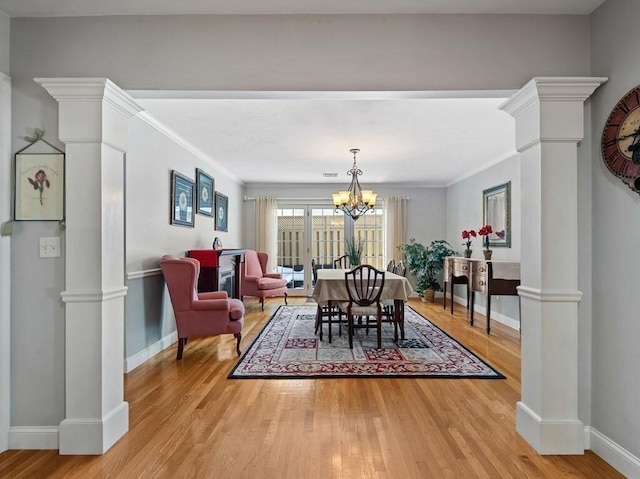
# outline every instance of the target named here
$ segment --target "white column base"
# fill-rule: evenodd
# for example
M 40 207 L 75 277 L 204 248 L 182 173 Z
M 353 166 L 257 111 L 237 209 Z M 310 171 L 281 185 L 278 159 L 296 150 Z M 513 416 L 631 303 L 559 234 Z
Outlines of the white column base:
M 59 430 L 59 455 L 102 455 L 128 431 L 129 407 L 127 402 L 123 402 L 104 419 L 66 419 L 61 422 Z
M 540 455 L 584 455 L 584 426 L 582 422 L 577 420 L 544 420 L 525 404 L 519 400 L 516 409 L 516 430 Z

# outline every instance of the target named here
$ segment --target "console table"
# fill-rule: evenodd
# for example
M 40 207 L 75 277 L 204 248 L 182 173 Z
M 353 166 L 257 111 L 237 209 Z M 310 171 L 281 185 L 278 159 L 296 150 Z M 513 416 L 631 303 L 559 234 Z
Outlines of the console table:
M 244 259 L 244 249 L 198 249 L 187 251 L 186 256 L 196 259 L 200 262 L 200 275 L 198 279 L 198 292 L 227 291 L 230 298 L 241 298 L 240 269 Z
M 486 328 L 488 335 L 490 331 L 491 295 L 518 296 L 517 288 L 520 284 L 520 263 L 513 261 L 496 261 L 456 257 L 446 257 L 445 262 L 445 282 L 450 284 L 451 298 L 451 310 L 453 314 L 454 284 L 467 283 L 467 309 L 470 305 L 470 324 L 473 325 L 475 296 L 476 292 L 486 294 L 486 312 L 487 324 Z M 444 303 L 446 308 L 446 285 L 445 283 Z

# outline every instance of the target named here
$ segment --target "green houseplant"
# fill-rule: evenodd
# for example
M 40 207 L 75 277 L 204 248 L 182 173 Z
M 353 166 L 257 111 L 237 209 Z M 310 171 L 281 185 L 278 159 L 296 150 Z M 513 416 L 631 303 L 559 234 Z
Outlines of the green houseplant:
M 443 271 L 444 257 L 458 255 L 449 243 L 444 240 L 437 240 L 433 241 L 426 247 L 412 238 L 409 243 L 399 246 L 400 249 L 404 252 L 407 268 L 416 278 L 416 282 L 415 289 L 419 296 L 424 298 L 428 301 L 432 301 L 436 292 L 442 289 L 438 279 L 438 274 Z
M 345 254 L 348 256 L 350 264 L 352 267 L 360 265 L 363 253 L 364 248 L 364 244 L 362 240 L 348 239 L 345 242 Z

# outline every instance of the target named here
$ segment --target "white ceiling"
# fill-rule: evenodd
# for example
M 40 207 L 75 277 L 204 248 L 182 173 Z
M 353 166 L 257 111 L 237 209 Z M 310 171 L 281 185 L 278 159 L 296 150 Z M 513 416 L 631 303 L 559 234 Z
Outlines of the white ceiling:
M 251 100 L 239 93 L 211 99 L 212 94 L 200 95 L 199 99 L 185 99 L 183 95 L 171 95 L 174 99 L 143 98 L 147 96 L 167 96 L 161 93 L 130 92 L 148 113 L 206 154 L 237 178 L 248 183 L 323 183 L 348 182 L 350 178 L 347 174 L 352 165 L 351 148 L 360 148 L 356 163 L 363 170 L 362 182 L 416 185 L 445 185 L 475 172 L 498 160 L 503 160 L 515 153 L 515 130 L 513 118 L 496 107 L 504 101 L 504 94 L 492 98 L 436 97 L 432 94 L 418 93 L 326 93 L 252 94 Z M 322 173 L 338 173 L 337 178 L 325 178 Z
M 363 171 L 362 184 L 383 183 L 414 185 L 447 185 L 482 169 L 515 153 L 514 123 L 511 117 L 497 108 L 511 92 L 448 92 L 361 93 L 183 92 L 130 92 L 149 113 L 214 161 L 214 165 L 245 183 L 344 183 L 350 181 L 346 173 L 352 165 L 351 148 L 359 148 L 358 165 Z M 590 14 L 605 0 L 179 0 L 0 0 L 0 10 L 12 17 L 55 16 L 209 14 L 294 14 L 464 13 L 497 14 Z M 338 173 L 338 178 L 325 178 L 322 173 Z
M 80 16 L 103 15 L 149 15 L 194 14 L 338 14 L 352 13 L 365 14 L 400 13 L 425 13 L 444 14 L 448 13 L 489 14 L 588 14 L 595 10 L 605 0 L 178 0 L 0 0 L 0 10 L 13 17 L 20 16 Z

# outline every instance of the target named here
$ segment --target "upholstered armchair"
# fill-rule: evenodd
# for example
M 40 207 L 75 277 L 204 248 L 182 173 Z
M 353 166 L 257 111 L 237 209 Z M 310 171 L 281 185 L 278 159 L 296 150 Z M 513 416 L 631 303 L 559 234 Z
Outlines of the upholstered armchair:
M 226 291 L 203 293 L 198 293 L 196 287 L 200 270 L 200 264 L 198 260 L 191 258 L 180 258 L 173 256 L 165 255 L 161 260 L 160 264 L 169 293 L 175 316 L 178 336 L 178 345 L 177 360 L 182 359 L 183 350 L 188 338 L 225 334 L 233 334 L 236 339 L 236 353 L 240 356 L 240 344 L 245 312 L 243 303 L 237 299 L 229 298 Z
M 263 252 L 257 252 L 253 250 L 245 250 L 244 259 L 244 263 L 241 268 L 241 290 L 242 296 L 252 296 L 260 298 L 261 307 L 264 311 L 264 297 L 284 296 L 285 304 L 287 304 L 287 280 L 283 278 L 281 274 L 275 273 L 267 273 L 268 254 Z

